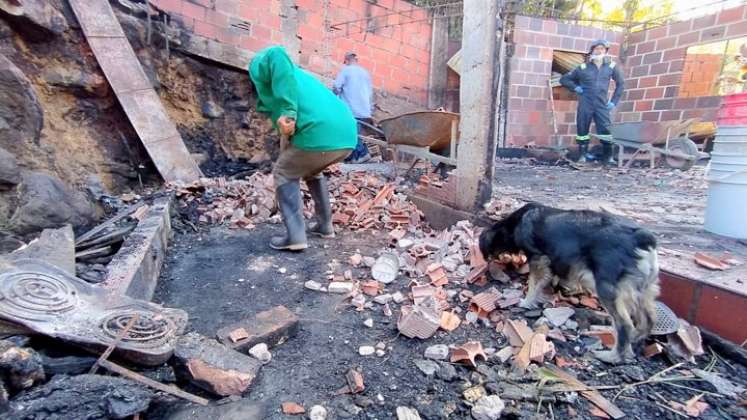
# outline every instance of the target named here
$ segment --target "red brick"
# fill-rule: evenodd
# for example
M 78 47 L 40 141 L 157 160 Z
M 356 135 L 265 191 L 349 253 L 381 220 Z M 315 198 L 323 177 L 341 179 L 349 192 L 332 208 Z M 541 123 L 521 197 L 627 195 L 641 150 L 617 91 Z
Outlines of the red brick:
M 646 41 L 650 41 L 655 40 L 667 36 L 668 30 L 668 26 L 663 26 L 655 28 L 654 28 L 647 31 Z
M 655 50 L 660 51 L 661 51 L 672 48 L 676 45 L 677 41 L 677 37 L 675 36 L 670 36 L 670 37 L 657 40 L 656 43 Z
M 686 47 L 698 43 L 700 38 L 700 32 L 696 29 L 700 29 L 696 27 L 695 31 L 682 34 L 677 37 L 677 46 L 682 47 Z
M 724 10 L 719 13 L 717 20 L 717 24 L 723 24 L 735 22 L 743 19 L 745 12 L 744 6 L 741 6 L 733 8 Z
M 286 308 L 282 306 L 278 306 L 269 310 L 258 313 L 253 317 L 219 329 L 216 335 L 219 341 L 223 344 L 237 350 L 248 349 L 257 344 L 264 343 L 271 347 L 295 335 L 298 329 L 298 324 L 299 320 L 297 316 Z M 248 338 L 235 342 L 229 338 L 230 333 L 240 328 L 246 330 L 249 336 Z
M 661 60 L 662 56 L 662 52 L 651 52 L 653 53 L 646 54 L 643 58 L 643 64 L 650 64 L 659 63 Z
M 644 101 L 636 101 L 635 103 L 634 110 L 637 111 L 648 111 L 652 110 L 653 106 L 653 101 L 651 100 L 648 100 Z
M 245 36 L 241 36 L 240 45 L 241 47 L 255 52 L 260 50 L 270 45 L 266 40 L 258 40 L 252 37 Z
M 638 100 L 643 99 L 645 93 L 645 89 L 637 89 L 635 90 L 628 90 L 627 93 L 627 99 L 630 100 Z
M 677 74 L 666 74 L 668 75 L 663 75 L 658 77 L 658 85 L 661 86 L 666 86 L 679 85 L 681 77 L 681 75 Z
M 655 87 L 657 88 L 652 88 L 646 89 L 645 98 L 648 99 L 655 99 L 662 98 L 664 93 L 664 88 L 663 88 Z
M 669 50 L 665 51 L 662 57 L 663 62 L 675 60 L 684 59 L 686 54 L 686 48 L 676 48 Z
M 693 24 L 693 30 L 696 30 L 706 28 L 712 26 L 716 23 L 717 14 L 713 13 L 715 14 L 711 14 L 698 18 L 694 19 Z
M 223 12 L 227 14 L 234 15 L 239 15 L 239 3 L 235 0 L 215 0 L 215 10 Z
M 701 32 L 700 41 L 703 42 L 720 41 L 724 37 L 726 26 L 720 26 L 704 30 Z
M 694 321 L 696 325 L 700 326 L 723 337 L 736 343 L 743 343 L 747 338 L 747 331 L 744 327 L 747 323 L 747 301 L 744 296 L 708 285 L 703 285 L 701 291 Z
M 727 32 L 727 36 L 730 37 L 745 35 L 747 34 L 747 21 L 740 21 L 742 22 L 735 23 L 728 26 Z
M 652 65 L 649 72 L 652 75 L 656 75 L 663 74 L 667 73 L 670 65 L 670 63 L 664 62 L 665 63 L 660 63 Z
M 669 25 L 669 29 L 668 33 L 670 36 L 677 35 L 690 31 L 692 23 L 691 19 L 686 21 L 678 22 Z
M 684 66 L 684 60 L 677 60 L 669 63 L 669 66 L 668 71 L 671 72 L 679 72 L 683 70 Z
M 585 39 L 575 39 L 574 42 L 574 46 L 573 48 L 578 51 L 587 51 L 587 50 L 589 46 L 589 42 Z
M 649 111 L 647 112 L 643 112 L 641 115 L 641 119 L 644 121 L 659 121 L 659 117 L 660 113 L 659 111 Z
M 626 113 L 622 115 L 622 121 L 625 122 L 637 122 L 641 121 L 641 113 L 639 112 L 629 112 L 631 113 Z
M 181 12 L 182 15 L 189 18 L 192 18 L 199 21 L 204 21 L 206 17 L 206 10 L 204 7 L 187 2 L 183 2 Z
M 650 67 L 649 65 L 643 65 L 641 66 L 634 67 L 631 69 L 631 73 L 632 77 L 640 77 L 648 74 Z
M 654 110 L 658 110 L 662 111 L 669 110 L 672 108 L 673 103 L 673 99 L 659 99 L 655 101 L 654 106 Z
M 638 86 L 640 88 L 648 88 L 656 86 L 657 80 L 657 76 L 649 76 L 647 77 L 643 77 L 639 79 Z
M 558 25 L 559 24 L 555 21 L 549 20 L 544 20 L 543 23 L 542 31 L 548 34 L 553 34 L 557 33 Z
M 181 13 L 182 7 L 182 0 L 159 0 L 157 1 L 152 1 L 151 3 L 156 5 L 159 8 L 167 12 L 177 13 Z
M 677 96 L 679 91 L 679 86 L 669 86 L 665 88 L 664 98 L 673 98 Z
M 634 109 L 634 102 L 628 101 L 624 102 L 619 105 L 619 111 L 617 112 L 622 112 L 633 111 Z
M 635 55 L 637 56 L 632 56 L 627 58 L 625 63 L 626 67 L 632 67 L 630 68 L 637 66 L 641 64 L 643 56 L 641 55 Z
M 556 35 L 550 35 L 548 41 L 548 46 L 552 48 L 560 48 L 562 44 L 562 39 L 560 36 Z
M 676 98 L 674 101 L 673 107 L 676 109 L 688 109 L 695 108 L 696 104 L 696 98 Z
M 219 12 L 212 10 L 206 10 L 206 21 L 211 24 L 219 27 L 224 28 L 228 26 L 229 18 L 225 13 Z
M 197 20 L 195 23 L 195 27 L 194 32 L 198 35 L 208 38 L 213 39 L 218 39 L 218 32 L 217 27 L 211 24 L 201 21 Z
M 269 28 L 259 24 L 255 24 L 251 29 L 253 37 L 259 40 L 265 40 L 270 41 L 272 37 L 272 30 Z
M 641 55 L 649 53 L 655 50 L 655 41 L 649 41 L 651 42 L 646 42 L 638 44 L 637 44 L 635 52 L 635 55 Z

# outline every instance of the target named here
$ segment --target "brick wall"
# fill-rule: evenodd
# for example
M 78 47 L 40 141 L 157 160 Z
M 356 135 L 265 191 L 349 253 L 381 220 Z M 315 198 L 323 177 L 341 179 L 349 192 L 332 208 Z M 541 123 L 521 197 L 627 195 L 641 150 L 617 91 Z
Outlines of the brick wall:
M 680 79 L 678 97 L 690 97 L 709 96 L 713 94 L 715 85 L 718 81 L 723 59 L 723 55 L 705 54 L 687 54 Z
M 686 119 L 696 117 L 708 120 L 714 120 L 722 98 L 697 90 L 705 96 L 691 97 L 688 91 L 680 92 L 683 77 L 687 78 L 689 71 L 685 72 L 685 61 L 687 48 L 695 45 L 734 38 L 747 35 L 747 7 L 743 5 L 735 8 L 723 10 L 718 13 L 631 34 L 625 68 L 627 91 L 620 105 L 620 111 L 617 116 L 617 121 L 660 121 Z
M 431 25 L 427 11 L 402 0 L 296 0 L 297 16 L 293 18 L 282 17 L 283 0 L 151 0 L 151 4 L 167 12 L 184 29 L 206 38 L 253 52 L 272 45 L 282 45 L 289 35 L 300 39 L 300 52 L 299 61 L 302 67 L 325 77 L 334 77 L 342 64 L 344 53 L 350 51 L 358 52 L 360 64 L 370 71 L 375 88 L 418 104 L 426 104 L 430 55 Z M 337 26 L 329 32 L 325 31 L 326 24 Z M 353 20 L 350 24 L 335 25 Z
M 509 91 L 506 136 L 506 145 L 515 147 L 529 144 L 542 145 L 552 145 L 553 125 L 548 83 L 551 73 L 553 51 L 557 50 L 586 53 L 591 42 L 595 39 L 604 38 L 613 43 L 609 54 L 618 56 L 622 39 L 621 33 L 589 27 L 571 25 L 555 21 L 517 15 L 513 38 L 515 44 L 514 55 L 510 58 Z M 576 130 L 575 123 L 577 100 L 554 100 L 559 139 L 562 143 L 569 144 L 574 140 Z

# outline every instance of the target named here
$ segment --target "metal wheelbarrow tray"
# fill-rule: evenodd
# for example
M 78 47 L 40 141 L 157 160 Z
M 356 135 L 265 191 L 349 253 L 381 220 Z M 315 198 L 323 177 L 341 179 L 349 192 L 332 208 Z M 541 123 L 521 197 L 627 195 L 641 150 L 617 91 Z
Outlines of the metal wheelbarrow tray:
M 630 165 L 641 152 L 648 153 L 650 157 L 650 166 L 654 167 L 656 156 L 661 155 L 668 166 L 674 169 L 687 170 L 693 166 L 698 160 L 709 157 L 709 154 L 699 151 L 697 145 L 688 138 L 688 127 L 699 119 L 688 119 L 681 121 L 673 121 L 659 122 L 649 121 L 618 123 L 614 124 L 610 127 L 612 142 L 619 146 L 618 166 L 622 167 L 625 156 L 624 148 L 631 148 L 635 150 L 626 167 Z M 598 134 L 592 134 L 592 136 L 602 139 Z
M 414 146 L 419 147 L 429 147 L 431 151 L 437 152 L 443 150 L 449 149 L 452 135 L 452 123 L 459 120 L 459 114 L 443 111 L 418 111 L 404 114 L 382 120 L 379 123 L 389 144 Z

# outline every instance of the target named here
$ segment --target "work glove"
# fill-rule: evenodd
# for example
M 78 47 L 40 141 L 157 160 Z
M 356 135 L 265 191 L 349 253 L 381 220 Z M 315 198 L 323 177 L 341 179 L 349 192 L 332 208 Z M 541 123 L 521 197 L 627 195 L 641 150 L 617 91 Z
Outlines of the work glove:
M 583 88 L 580 86 L 576 86 L 574 89 L 575 92 L 580 95 L 583 94 Z
M 614 102 L 608 101 L 607 105 L 606 105 L 608 110 L 612 110 L 615 106 Z
M 285 116 L 278 117 L 277 124 L 278 128 L 281 134 L 285 136 L 292 136 L 295 132 L 296 124 L 296 120 L 293 118 Z

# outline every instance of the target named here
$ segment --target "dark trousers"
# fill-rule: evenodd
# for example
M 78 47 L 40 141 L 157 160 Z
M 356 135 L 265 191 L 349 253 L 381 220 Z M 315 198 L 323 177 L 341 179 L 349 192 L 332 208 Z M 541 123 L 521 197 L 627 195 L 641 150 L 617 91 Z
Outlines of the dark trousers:
M 353 160 L 358 159 L 368 154 L 369 154 L 368 148 L 362 140 L 359 138 L 356 146 L 346 160 Z M 362 121 L 369 124 L 373 124 L 373 120 L 370 118 L 356 118 L 357 121 Z M 366 128 L 360 124 L 357 125 L 358 133 L 366 133 Z
M 605 142 L 606 138 L 611 139 L 609 128 L 611 124 L 610 113 L 605 104 L 595 98 L 581 98 L 579 104 L 577 111 L 577 128 L 576 143 L 588 143 L 591 137 L 589 133 L 591 122 L 594 121 L 596 128 L 596 132 L 601 141 Z

